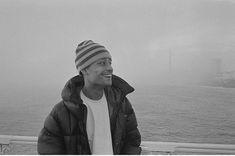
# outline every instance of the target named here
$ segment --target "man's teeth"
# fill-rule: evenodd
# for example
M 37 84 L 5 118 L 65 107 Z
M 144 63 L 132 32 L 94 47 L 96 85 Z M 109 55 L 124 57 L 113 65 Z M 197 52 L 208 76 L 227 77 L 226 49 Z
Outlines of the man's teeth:
M 113 75 L 103 75 L 106 77 L 111 77 Z

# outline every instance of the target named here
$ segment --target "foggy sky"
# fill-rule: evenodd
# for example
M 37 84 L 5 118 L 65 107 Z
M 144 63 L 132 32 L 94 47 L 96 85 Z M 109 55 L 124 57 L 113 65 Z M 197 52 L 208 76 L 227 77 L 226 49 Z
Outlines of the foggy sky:
M 185 82 L 191 79 L 199 79 L 201 75 L 210 69 L 208 64 L 212 59 L 221 58 L 223 62 L 222 66 L 223 70 L 235 70 L 235 29 L 235 3 L 231 0 L 131 0 L 126 1 L 116 0 L 88 0 L 84 1 L 74 0 L 48 0 L 44 1 L 32 0 L 0 0 L 0 56 L 1 86 L 16 85 L 58 85 L 62 86 L 68 79 L 77 74 L 74 61 L 75 57 L 75 51 L 77 44 L 85 40 L 90 39 L 103 45 L 109 50 L 113 58 L 113 63 L 114 73 L 122 77 L 132 84 L 155 84 L 159 82 L 165 82 L 169 77 L 169 55 L 170 51 L 172 55 L 172 72 Z

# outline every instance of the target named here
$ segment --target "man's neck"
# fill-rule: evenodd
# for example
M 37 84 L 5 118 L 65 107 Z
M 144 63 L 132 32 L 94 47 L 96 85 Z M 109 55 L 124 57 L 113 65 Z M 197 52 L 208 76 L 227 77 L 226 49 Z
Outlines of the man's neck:
M 102 98 L 103 94 L 103 88 L 99 87 L 91 86 L 87 86 L 85 85 L 82 90 L 83 94 L 87 97 L 93 100 L 98 100 Z

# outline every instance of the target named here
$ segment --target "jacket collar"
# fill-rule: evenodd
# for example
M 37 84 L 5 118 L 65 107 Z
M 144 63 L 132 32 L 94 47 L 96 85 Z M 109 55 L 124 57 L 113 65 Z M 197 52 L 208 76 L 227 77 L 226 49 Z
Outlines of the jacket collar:
M 66 84 L 61 94 L 62 98 L 65 102 L 69 102 L 74 104 L 77 105 L 82 103 L 82 101 L 79 94 L 84 85 L 84 80 L 82 76 L 81 75 L 77 75 L 69 80 Z M 116 89 L 120 90 L 120 94 L 124 95 L 125 96 L 130 93 L 134 91 L 134 88 L 127 83 L 126 81 L 119 77 L 115 75 L 113 75 L 112 78 L 112 86 L 107 87 L 105 90 L 111 90 Z M 72 106 L 75 107 L 77 106 Z

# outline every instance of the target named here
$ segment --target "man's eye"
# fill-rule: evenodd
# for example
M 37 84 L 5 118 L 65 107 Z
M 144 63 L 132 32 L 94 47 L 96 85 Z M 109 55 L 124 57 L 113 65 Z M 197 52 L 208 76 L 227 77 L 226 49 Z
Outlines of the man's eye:
M 100 62 L 97 64 L 103 65 L 106 63 L 104 62 Z

